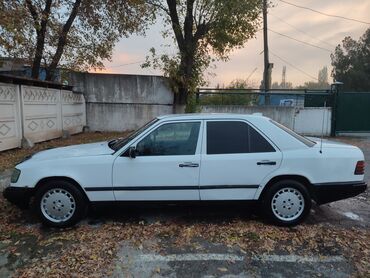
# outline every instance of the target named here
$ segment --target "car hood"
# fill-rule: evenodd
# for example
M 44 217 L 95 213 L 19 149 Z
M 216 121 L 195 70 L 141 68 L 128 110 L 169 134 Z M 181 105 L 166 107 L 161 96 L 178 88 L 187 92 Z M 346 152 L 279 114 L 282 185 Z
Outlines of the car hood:
M 57 148 L 42 151 L 37 153 L 32 156 L 32 160 L 44 160 L 61 158 L 74 157 L 94 156 L 103 155 L 109 155 L 115 152 L 108 146 L 108 142 L 99 142 L 97 143 L 83 144 Z
M 322 147 L 325 148 L 357 148 L 355 146 L 337 141 L 328 140 L 326 139 L 322 139 Z M 320 148 L 321 144 L 321 138 L 313 137 L 306 137 L 317 144 L 314 146 Z

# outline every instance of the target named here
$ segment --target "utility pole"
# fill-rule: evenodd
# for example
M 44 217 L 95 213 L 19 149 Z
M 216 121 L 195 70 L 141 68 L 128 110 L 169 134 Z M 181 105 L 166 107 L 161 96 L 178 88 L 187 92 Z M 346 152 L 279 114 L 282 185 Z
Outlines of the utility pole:
M 272 65 L 270 65 L 269 60 L 268 39 L 268 30 L 267 25 L 268 27 L 267 20 L 267 0 L 263 0 L 263 29 L 264 49 L 264 69 L 263 84 L 263 88 L 265 92 L 269 91 L 270 89 L 270 80 Z M 265 99 L 265 104 L 268 105 L 270 104 L 270 98 L 266 94 Z

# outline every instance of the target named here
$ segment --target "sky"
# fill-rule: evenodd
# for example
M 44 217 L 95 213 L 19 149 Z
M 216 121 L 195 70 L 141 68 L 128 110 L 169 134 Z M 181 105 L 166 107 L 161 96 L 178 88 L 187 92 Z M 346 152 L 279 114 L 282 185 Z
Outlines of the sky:
M 269 38 L 270 62 L 274 64 L 272 75 L 272 81 L 281 82 L 283 65 L 286 65 L 286 80 L 296 85 L 301 85 L 307 81 L 316 81 L 319 69 L 327 65 L 331 73 L 331 64 L 330 53 L 334 52 L 335 46 L 341 43 L 345 36 L 350 36 L 357 40 L 370 26 L 365 24 L 326 16 L 289 5 L 278 0 L 272 0 L 273 7 L 269 9 L 268 19 L 269 31 Z M 151 47 L 156 48 L 157 53 L 164 53 L 171 54 L 175 53 L 176 48 L 171 39 L 163 39 L 160 32 L 165 28 L 160 20 L 149 28 L 145 37 L 133 35 L 128 38 L 121 39 L 114 49 L 112 61 L 103 62 L 106 68 L 101 72 L 127 74 L 161 75 L 161 71 L 150 69 L 142 69 L 140 66 L 148 54 Z M 209 87 L 214 87 L 218 84 L 225 87 L 234 79 L 247 79 L 252 83 L 259 87 L 263 73 L 263 47 L 262 30 L 256 34 L 256 38 L 247 41 L 243 48 L 234 50 L 231 54 L 228 62 L 215 62 L 205 75 Z M 370 0 L 287 0 L 288 2 L 307 7 L 329 14 L 347 17 L 369 22 L 370 14 Z M 280 33 L 289 37 L 300 40 L 319 47 L 313 47 L 275 33 Z M 167 47 L 163 46 L 169 44 L 173 46 Z M 329 83 L 333 79 L 329 77 Z

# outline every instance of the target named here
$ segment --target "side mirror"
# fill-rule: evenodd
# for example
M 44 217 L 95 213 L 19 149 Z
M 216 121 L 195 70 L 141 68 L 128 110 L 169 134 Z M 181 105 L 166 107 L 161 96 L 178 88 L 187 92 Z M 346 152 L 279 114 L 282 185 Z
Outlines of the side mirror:
M 130 158 L 136 158 L 136 148 L 134 147 L 130 147 L 128 153 Z

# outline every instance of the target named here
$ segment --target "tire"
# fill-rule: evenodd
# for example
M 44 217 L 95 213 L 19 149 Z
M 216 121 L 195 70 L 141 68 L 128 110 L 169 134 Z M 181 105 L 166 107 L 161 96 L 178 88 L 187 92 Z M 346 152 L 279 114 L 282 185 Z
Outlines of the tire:
M 36 212 L 44 225 L 51 227 L 65 228 L 73 226 L 85 216 L 87 209 L 87 201 L 83 193 L 73 184 L 67 181 L 61 180 L 51 180 L 41 185 L 35 194 L 34 205 Z
M 282 180 L 269 187 L 263 196 L 262 201 L 262 206 L 266 216 L 275 224 L 281 226 L 294 226 L 302 222 L 309 214 L 312 204 L 310 195 L 306 187 L 298 181 L 292 180 Z

